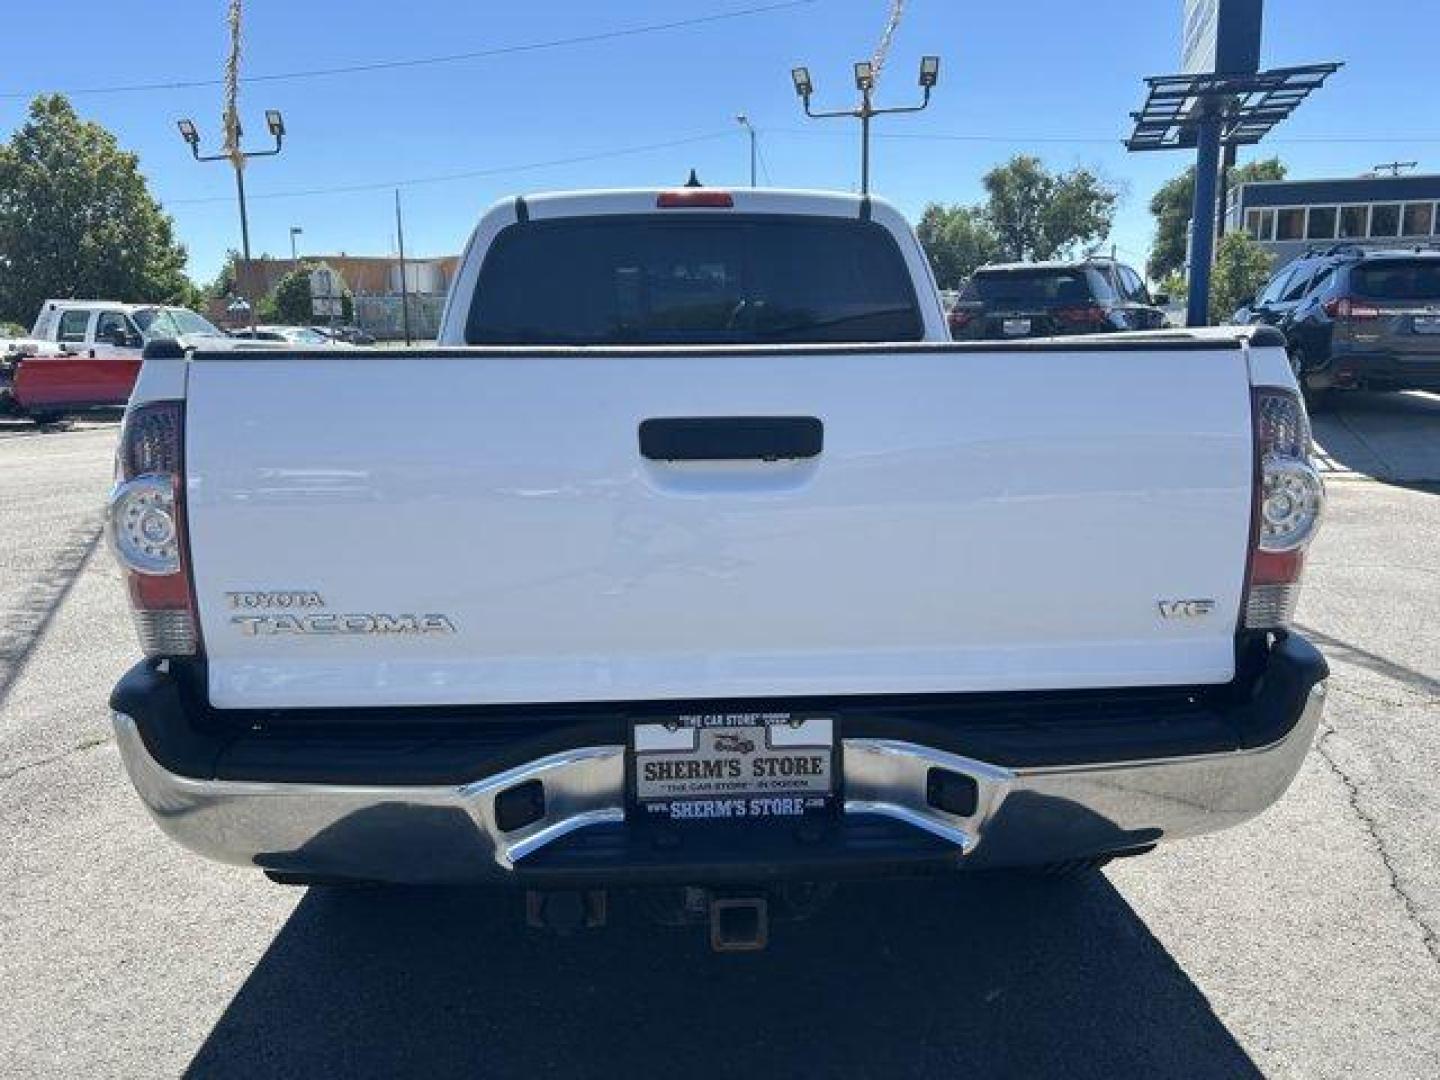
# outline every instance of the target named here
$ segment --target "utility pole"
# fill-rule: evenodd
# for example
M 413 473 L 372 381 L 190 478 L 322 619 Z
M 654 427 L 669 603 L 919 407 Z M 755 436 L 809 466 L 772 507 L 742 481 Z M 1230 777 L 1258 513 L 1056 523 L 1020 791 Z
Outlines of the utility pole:
M 412 345 L 412 339 L 408 300 L 408 288 L 403 233 L 403 224 L 401 207 L 400 190 L 395 188 L 395 208 L 402 305 L 402 322 L 406 347 Z
M 749 165 L 750 187 L 754 189 L 757 185 L 756 167 L 757 163 L 757 133 L 751 124 L 747 114 L 741 113 L 736 116 L 736 121 L 749 133 Z
M 870 189 L 870 131 L 872 118 L 879 115 L 919 112 L 929 106 L 932 89 L 938 84 L 939 56 L 925 56 L 921 59 L 919 82 L 924 94 L 921 104 L 915 106 L 878 108 L 873 105 L 872 96 L 876 82 L 876 67 L 870 60 L 854 63 L 855 84 L 861 93 L 861 103 L 854 109 L 820 112 L 812 111 L 810 102 L 814 87 L 807 67 L 795 67 L 791 73 L 795 91 L 802 100 L 806 115 L 811 118 L 855 118 L 861 120 L 861 194 L 868 194 Z

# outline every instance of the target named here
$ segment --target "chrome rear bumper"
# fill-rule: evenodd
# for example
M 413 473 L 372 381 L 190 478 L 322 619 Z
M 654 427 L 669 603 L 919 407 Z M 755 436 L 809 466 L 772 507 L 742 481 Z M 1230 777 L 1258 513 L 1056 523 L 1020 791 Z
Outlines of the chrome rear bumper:
M 317 877 L 407 882 L 517 881 L 524 876 L 528 860 L 562 839 L 597 826 L 624 827 L 625 747 L 585 746 L 541 758 L 473 783 L 442 786 L 361 786 L 192 779 L 168 771 L 153 758 L 129 715 L 113 715 L 118 743 L 132 782 L 161 829 L 183 846 L 218 861 Z M 1324 682 L 1312 687 L 1299 718 L 1281 739 L 1264 747 L 1180 758 L 1045 768 L 1007 769 L 905 741 L 844 739 L 845 823 L 882 818 L 939 839 L 956 866 L 1008 866 L 1043 863 L 1134 849 L 1234 826 L 1266 809 L 1285 792 L 1312 743 L 1324 707 Z M 926 778 L 934 767 L 973 777 L 979 792 L 974 814 L 958 817 L 930 805 Z M 496 821 L 496 796 L 531 779 L 544 784 L 545 814 L 531 824 L 505 833 Z M 617 886 L 626 880 L 625 866 L 614 867 Z

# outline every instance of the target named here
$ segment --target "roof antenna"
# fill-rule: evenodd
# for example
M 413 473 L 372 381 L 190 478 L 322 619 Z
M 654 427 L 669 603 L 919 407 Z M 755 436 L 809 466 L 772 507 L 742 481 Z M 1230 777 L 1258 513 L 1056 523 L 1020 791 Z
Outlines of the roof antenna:
M 684 186 L 687 188 L 698 188 L 703 186 L 699 180 L 696 169 L 692 167 L 689 173 L 689 176 Z

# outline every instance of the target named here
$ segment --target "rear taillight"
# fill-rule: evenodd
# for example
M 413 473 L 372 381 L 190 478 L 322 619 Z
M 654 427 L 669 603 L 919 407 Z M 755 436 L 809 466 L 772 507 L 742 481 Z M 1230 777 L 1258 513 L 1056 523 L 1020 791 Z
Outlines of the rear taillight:
M 117 451 L 116 482 L 108 507 L 108 531 L 112 549 L 126 578 L 136 627 L 144 653 L 151 657 L 194 655 L 200 650 L 191 583 L 183 495 L 183 402 L 162 401 L 133 406 L 126 414 Z
M 950 329 L 954 331 L 963 329 L 971 323 L 975 317 L 976 313 L 968 310 L 954 309 L 948 313 L 947 318 Z
M 1381 313 L 1378 307 L 1360 302 L 1348 297 L 1330 298 L 1321 305 L 1326 314 L 1332 318 L 1348 321 L 1366 321 L 1378 319 Z
M 734 208 L 733 196 L 728 192 L 705 189 L 663 192 L 657 197 L 656 204 L 657 208 Z
M 1310 461 L 1311 426 L 1297 393 L 1276 387 L 1259 387 L 1252 389 L 1258 482 L 1244 625 L 1251 629 L 1284 629 L 1293 620 L 1306 549 L 1317 529 L 1324 504 L 1324 485 Z
M 1096 306 L 1061 307 L 1054 312 L 1057 320 L 1068 325 L 1086 325 L 1091 326 L 1103 324 L 1108 321 L 1108 312 L 1104 308 Z

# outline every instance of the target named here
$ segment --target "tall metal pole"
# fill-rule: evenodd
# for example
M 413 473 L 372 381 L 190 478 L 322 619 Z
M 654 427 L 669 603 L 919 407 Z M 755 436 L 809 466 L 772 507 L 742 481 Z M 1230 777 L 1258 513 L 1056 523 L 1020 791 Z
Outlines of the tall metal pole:
M 862 160 L 861 195 L 868 195 L 870 186 L 870 132 L 871 118 L 874 112 L 872 106 L 870 90 L 866 89 L 862 95 L 862 104 L 859 111 L 862 133 Z
M 239 210 L 242 233 L 242 249 L 244 264 L 248 273 L 253 276 L 248 225 L 248 217 L 243 176 L 244 168 L 243 159 L 232 158 L 235 170 Z M 252 332 L 256 325 L 256 302 L 248 301 L 249 307 L 249 322 Z
M 195 159 L 203 162 L 228 160 L 235 171 L 242 235 L 243 271 L 237 271 L 237 289 L 240 278 L 251 271 L 251 254 L 243 172 L 249 158 L 279 155 L 283 147 L 285 127 L 280 110 L 266 110 L 266 125 L 275 142 L 272 149 L 261 151 L 246 151 L 241 148 L 242 130 L 238 110 L 241 20 L 243 0 L 230 0 L 228 20 L 230 35 L 230 48 L 225 69 L 225 107 L 221 117 L 224 130 L 224 148 L 218 153 L 203 155 L 199 151 L 200 136 L 195 124 L 189 117 L 176 122 L 179 131 Z M 246 299 L 249 310 L 249 322 L 253 332 L 256 319 L 256 304 Z
M 403 225 L 399 188 L 395 192 L 395 208 L 402 305 L 402 317 L 404 337 L 407 347 L 412 344 L 411 326 L 408 305 L 408 290 L 403 235 Z
M 749 145 L 750 185 L 753 189 L 757 184 L 756 170 L 757 154 L 757 134 L 746 113 L 736 114 L 735 120 L 746 130 L 749 137 Z
M 1209 325 L 1209 304 L 1210 282 L 1215 240 L 1216 196 L 1222 127 L 1220 117 L 1212 116 L 1203 120 L 1197 127 L 1197 160 L 1191 223 L 1190 270 L 1187 312 L 1187 325 L 1193 327 Z

